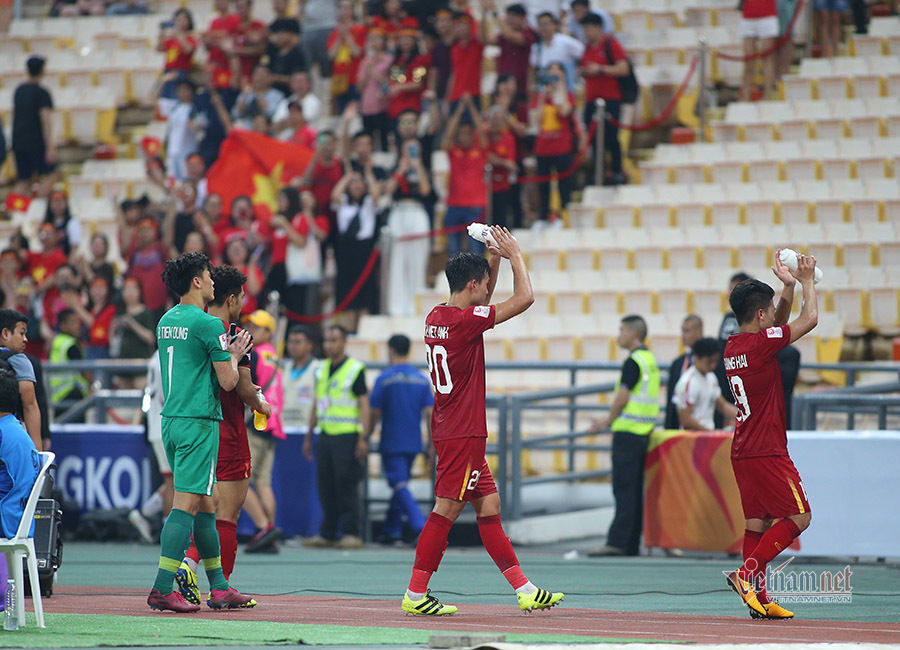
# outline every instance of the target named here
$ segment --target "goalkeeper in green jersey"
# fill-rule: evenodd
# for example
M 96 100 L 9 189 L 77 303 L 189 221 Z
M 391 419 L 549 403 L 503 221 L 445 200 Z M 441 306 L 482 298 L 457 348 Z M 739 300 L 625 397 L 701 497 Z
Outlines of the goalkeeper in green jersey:
M 147 601 L 152 609 L 192 613 L 201 607 L 187 602 L 179 592 L 173 590 L 173 581 L 192 535 L 203 562 L 210 585 L 209 606 L 214 609 L 252 607 L 257 603 L 230 586 L 222 573 L 218 533 L 215 526 L 215 506 L 212 498 L 219 444 L 219 423 L 222 419 L 219 390 L 231 391 L 238 382 L 238 361 L 253 347 L 249 333 L 243 332 L 230 341 L 222 320 L 205 313 L 205 307 L 214 297 L 214 284 L 210 276 L 210 263 L 206 254 L 188 253 L 177 259 L 168 260 L 161 279 L 169 290 L 180 296 L 180 302 L 163 316 L 156 329 L 163 391 L 162 436 L 166 454 L 173 472 L 175 493 L 172 509 L 161 533 L 161 553 L 157 577 Z

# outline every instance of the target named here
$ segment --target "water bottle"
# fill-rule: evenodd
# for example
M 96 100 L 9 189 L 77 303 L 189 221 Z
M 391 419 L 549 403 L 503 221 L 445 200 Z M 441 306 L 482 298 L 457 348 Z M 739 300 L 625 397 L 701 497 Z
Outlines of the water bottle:
M 496 245 L 496 244 L 490 232 L 490 226 L 477 222 L 473 222 L 467 227 L 467 231 L 470 237 L 475 240 L 485 244 Z
M 254 410 L 254 428 L 258 431 L 265 431 L 267 424 L 267 416 L 259 411 Z M 257 392 L 257 397 L 261 403 L 267 403 L 264 394 L 260 388 Z
M 16 608 L 16 584 L 14 579 L 9 579 L 7 585 L 5 595 L 5 613 L 4 630 L 18 630 L 18 618 Z

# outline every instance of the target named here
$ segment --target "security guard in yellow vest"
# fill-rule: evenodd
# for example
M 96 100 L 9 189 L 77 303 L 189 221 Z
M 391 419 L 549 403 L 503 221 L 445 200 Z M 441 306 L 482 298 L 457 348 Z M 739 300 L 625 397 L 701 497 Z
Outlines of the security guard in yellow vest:
M 317 369 L 316 386 L 316 407 L 312 410 L 309 427 L 303 446 L 303 453 L 309 460 L 313 459 L 313 432 L 318 428 L 320 434 L 316 448 L 317 481 L 323 516 L 319 535 L 305 541 L 304 546 L 355 549 L 363 546 L 359 522 L 360 499 L 359 484 L 364 479 L 365 461 L 368 451 L 366 439 L 371 433 L 370 407 L 363 363 L 346 355 L 345 348 L 347 333 L 342 326 L 330 326 L 325 333 L 323 345 L 327 360 Z
M 588 554 L 591 556 L 638 555 L 642 527 L 643 509 L 644 468 L 650 433 L 655 426 L 660 409 L 659 398 L 660 377 L 658 365 L 653 355 L 644 345 L 647 334 L 647 327 L 643 317 L 631 315 L 622 319 L 617 344 L 631 353 L 624 363 L 614 399 L 607 416 L 594 422 L 593 430 L 600 432 L 612 429 L 613 435 L 612 456 L 613 492 L 616 502 L 616 511 L 608 533 L 606 545 Z
M 68 308 L 61 311 L 58 316 L 58 326 L 59 332 L 52 340 L 48 360 L 52 363 L 64 363 L 68 361 L 83 360 L 85 356 L 79 338 L 82 326 L 81 320 L 75 311 Z M 49 380 L 52 404 L 56 406 L 65 400 L 78 400 L 88 395 L 89 386 L 87 381 L 80 371 L 52 373 Z M 57 415 L 64 409 L 56 408 Z

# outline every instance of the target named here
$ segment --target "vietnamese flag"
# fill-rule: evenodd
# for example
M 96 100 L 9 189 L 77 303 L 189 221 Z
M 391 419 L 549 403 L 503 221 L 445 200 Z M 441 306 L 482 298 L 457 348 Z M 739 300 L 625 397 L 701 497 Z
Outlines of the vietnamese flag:
M 299 145 L 283 142 L 249 130 L 233 129 L 222 144 L 218 158 L 207 174 L 209 192 L 220 194 L 225 212 L 230 211 L 231 200 L 241 195 L 249 196 L 255 206 L 264 206 L 273 212 L 277 209 L 276 200 L 277 193 L 293 179 L 302 176 L 314 153 L 311 149 Z
M 26 195 L 19 194 L 14 192 L 11 192 L 7 195 L 5 205 L 7 212 L 27 212 L 31 202 L 31 197 Z

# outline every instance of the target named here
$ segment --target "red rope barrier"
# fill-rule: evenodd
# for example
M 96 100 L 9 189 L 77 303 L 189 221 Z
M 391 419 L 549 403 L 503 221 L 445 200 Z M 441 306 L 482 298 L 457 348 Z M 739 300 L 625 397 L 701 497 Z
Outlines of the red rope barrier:
M 585 144 L 577 154 L 573 164 L 567 169 L 556 173 L 556 179 L 563 179 L 568 177 L 575 173 L 583 160 L 592 141 L 595 135 L 597 125 L 597 121 L 592 121 L 588 133 Z M 518 183 L 547 183 L 551 182 L 553 178 L 553 174 L 545 175 L 526 176 L 518 178 Z
M 713 50 L 713 55 L 726 60 L 733 61 L 742 61 L 746 62 L 759 59 L 764 58 L 780 50 L 790 37 L 796 21 L 800 14 L 800 9 L 804 4 L 804 0 L 799 0 L 789 23 L 784 32 L 771 47 L 766 50 L 747 55 L 734 55 L 726 54 L 717 50 Z M 806 37 L 811 37 L 811 34 Z
M 381 251 L 376 247 L 372 252 L 364 268 L 354 284 L 340 303 L 329 313 L 311 316 L 296 313 L 285 307 L 281 308 L 290 321 L 309 324 L 322 322 L 331 318 L 344 311 L 359 293 L 373 271 Z M 417 239 L 430 238 L 436 235 L 460 232 L 467 229 L 469 224 L 445 228 L 434 229 L 424 232 L 405 235 L 396 239 L 397 242 L 403 242 L 412 241 Z
M 618 128 L 633 131 L 643 131 L 655 128 L 667 120 L 676 106 L 678 101 L 685 91 L 699 63 L 699 57 L 693 57 L 688 71 L 684 79 L 672 99 L 658 117 L 644 124 L 630 125 L 623 124 L 608 115 L 606 118 L 609 122 Z

